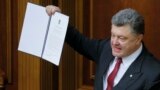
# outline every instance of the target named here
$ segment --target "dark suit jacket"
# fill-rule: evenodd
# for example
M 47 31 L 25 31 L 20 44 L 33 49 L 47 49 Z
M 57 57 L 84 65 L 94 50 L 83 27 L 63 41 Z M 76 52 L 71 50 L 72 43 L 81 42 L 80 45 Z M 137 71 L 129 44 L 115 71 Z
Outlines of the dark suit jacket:
M 141 53 L 135 61 L 133 62 L 124 75 L 117 85 L 112 89 L 115 90 L 160 90 L 160 89 L 157 88 L 160 88 L 159 83 L 160 85 L 160 63 L 153 55 L 148 52 L 144 45 L 143 44 L 143 49 Z M 69 27 L 66 36 L 66 42 L 77 51 L 88 58 L 92 60 L 96 63 L 96 72 L 94 86 L 94 90 L 103 90 L 103 76 L 108 69 L 109 67 L 110 62 L 114 59 L 114 56 L 112 55 L 110 43 L 110 39 L 98 40 L 92 40 L 87 38 L 81 34 L 73 27 Z M 132 75 L 132 77 L 129 76 Z

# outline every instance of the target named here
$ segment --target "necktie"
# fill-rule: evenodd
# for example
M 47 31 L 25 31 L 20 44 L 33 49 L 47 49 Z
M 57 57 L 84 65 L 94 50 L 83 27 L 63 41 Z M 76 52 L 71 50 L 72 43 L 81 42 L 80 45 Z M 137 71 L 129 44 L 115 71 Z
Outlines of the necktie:
M 116 76 L 119 69 L 120 65 L 122 61 L 122 58 L 117 58 L 115 67 L 114 68 L 110 75 L 109 75 L 107 80 L 108 84 L 107 88 L 105 89 L 108 90 L 112 90 L 114 82 L 115 76 Z

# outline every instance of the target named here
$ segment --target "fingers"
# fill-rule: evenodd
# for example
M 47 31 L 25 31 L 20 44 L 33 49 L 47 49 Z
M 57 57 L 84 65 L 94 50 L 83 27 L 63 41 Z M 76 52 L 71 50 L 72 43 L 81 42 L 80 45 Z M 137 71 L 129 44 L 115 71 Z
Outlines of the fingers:
M 53 15 L 55 12 L 61 12 L 61 9 L 59 7 L 51 5 L 47 5 L 49 6 L 46 6 L 46 11 L 49 16 Z

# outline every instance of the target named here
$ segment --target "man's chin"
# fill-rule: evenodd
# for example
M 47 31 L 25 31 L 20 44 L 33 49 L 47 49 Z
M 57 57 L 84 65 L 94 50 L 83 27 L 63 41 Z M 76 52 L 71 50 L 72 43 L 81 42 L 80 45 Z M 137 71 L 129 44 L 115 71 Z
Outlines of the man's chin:
M 119 53 L 112 52 L 112 55 L 116 57 L 121 57 L 123 56 Z

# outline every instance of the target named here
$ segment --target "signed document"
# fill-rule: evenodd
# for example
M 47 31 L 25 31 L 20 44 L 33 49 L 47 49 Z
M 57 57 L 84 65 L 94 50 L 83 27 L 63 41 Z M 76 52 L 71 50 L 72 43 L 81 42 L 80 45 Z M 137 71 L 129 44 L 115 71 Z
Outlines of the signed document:
M 63 14 L 57 12 L 53 15 L 52 16 L 48 16 L 44 7 L 30 3 L 27 3 L 27 6 L 23 24 L 22 30 L 19 43 L 18 50 L 23 52 L 26 53 L 43 58 L 42 60 L 46 60 L 56 65 L 59 65 L 61 55 L 64 43 L 67 27 L 68 27 L 69 17 Z

